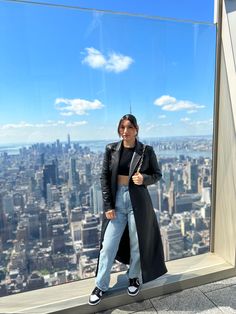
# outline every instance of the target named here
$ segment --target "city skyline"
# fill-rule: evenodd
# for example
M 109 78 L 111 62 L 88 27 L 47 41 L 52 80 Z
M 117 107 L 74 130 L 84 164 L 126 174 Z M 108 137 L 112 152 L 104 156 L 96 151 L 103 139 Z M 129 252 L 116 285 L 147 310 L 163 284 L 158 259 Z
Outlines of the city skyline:
M 4 49 L 0 53 L 0 89 L 1 95 L 0 140 L 1 144 L 16 143 L 50 142 L 56 139 L 65 140 L 65 134 L 70 133 L 72 138 L 80 140 L 105 140 L 118 138 L 116 128 L 118 121 L 123 114 L 129 113 L 131 108 L 140 125 L 140 138 L 153 137 L 197 135 L 211 135 L 213 126 L 214 84 L 215 61 L 213 57 L 215 49 L 215 26 L 208 23 L 184 23 L 113 14 L 72 10 L 63 11 L 58 8 L 41 7 L 8 3 L 2 3 L 1 23 L 5 26 L 0 31 Z M 14 19 L 14 24 L 9 24 L 10 19 Z
M 166 262 L 209 252 L 211 232 L 212 142 L 213 122 L 216 28 L 213 22 L 213 0 L 184 0 L 180 2 L 160 0 L 140 1 L 138 5 L 132 1 L 88 0 L 50 0 L 27 3 L 0 0 L 0 36 L 2 47 L 0 54 L 0 235 L 0 297 L 56 285 L 95 276 L 98 255 L 100 247 L 100 236 L 103 207 L 102 191 L 100 181 L 105 145 L 112 141 L 118 141 L 117 124 L 122 115 L 131 112 L 136 116 L 140 127 L 139 137 L 142 142 L 154 148 L 162 174 L 162 179 L 148 188 L 156 217 L 160 227 Z M 127 266 L 114 261 L 112 272 L 127 270 Z
M 0 153 L 0 162 L 2 166 L 0 170 L 0 253 L 2 257 L 0 267 L 0 296 L 4 296 L 95 276 L 96 265 L 99 248 L 99 235 L 101 227 L 101 217 L 103 210 L 102 193 L 100 183 L 101 168 L 103 160 L 103 154 L 100 149 L 96 151 L 93 144 L 83 147 L 77 142 L 72 142 L 69 133 L 66 142 L 62 143 L 58 140 L 50 144 L 42 143 L 36 143 L 20 149 L 18 155 L 5 152 Z M 153 140 L 147 143 L 152 145 L 155 151 L 167 152 L 173 150 L 177 152 L 172 156 L 160 156 L 159 161 L 163 176 L 159 182 L 148 187 L 156 216 L 160 227 L 166 261 L 209 252 L 210 237 L 211 187 L 211 175 L 212 161 L 209 155 L 212 145 L 211 139 L 187 138 L 173 141 L 170 139 L 162 141 Z M 126 265 L 115 262 L 111 271 L 119 271 L 126 270 Z

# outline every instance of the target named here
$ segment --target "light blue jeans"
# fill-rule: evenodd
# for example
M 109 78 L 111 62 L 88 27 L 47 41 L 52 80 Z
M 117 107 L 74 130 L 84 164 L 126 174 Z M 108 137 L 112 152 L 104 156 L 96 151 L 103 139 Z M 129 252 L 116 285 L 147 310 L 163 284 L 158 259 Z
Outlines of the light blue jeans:
M 96 281 L 96 286 L 103 291 L 107 291 L 109 287 L 110 277 L 110 272 L 116 255 L 118 250 L 120 241 L 125 228 L 128 221 L 129 234 L 130 240 L 130 252 L 131 256 L 130 259 L 129 278 L 136 278 L 140 277 L 140 260 L 139 247 L 136 226 L 132 207 L 129 193 L 128 186 L 124 185 L 118 185 L 116 196 L 116 202 L 115 206 L 116 214 L 116 218 L 109 221 L 108 225 L 105 232 L 104 239 L 102 245 L 102 249 L 100 253 L 99 266 Z

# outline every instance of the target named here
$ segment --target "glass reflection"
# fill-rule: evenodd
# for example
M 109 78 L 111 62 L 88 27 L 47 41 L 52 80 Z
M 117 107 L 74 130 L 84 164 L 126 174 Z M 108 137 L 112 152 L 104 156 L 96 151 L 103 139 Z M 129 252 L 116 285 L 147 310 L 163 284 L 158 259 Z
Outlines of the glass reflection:
M 0 295 L 2 296 L 86 278 L 94 276 L 99 248 L 100 226 L 102 207 L 100 176 L 104 147 L 109 142 L 118 140 L 116 133 L 117 118 L 130 111 L 136 115 L 140 124 L 140 136 L 142 141 L 154 147 L 162 168 L 163 180 L 149 188 L 157 218 L 160 223 L 166 259 L 170 260 L 203 253 L 209 251 L 211 199 L 212 132 L 214 72 L 215 26 L 162 21 L 120 15 L 102 14 L 45 7 L 40 7 L 1 3 L 0 36 L 2 44 L 0 55 L 0 90 L 2 107 L 0 121 L 0 281 Z M 125 270 L 126 266 L 114 262 L 113 271 Z M 14 18 L 15 24 L 9 23 Z

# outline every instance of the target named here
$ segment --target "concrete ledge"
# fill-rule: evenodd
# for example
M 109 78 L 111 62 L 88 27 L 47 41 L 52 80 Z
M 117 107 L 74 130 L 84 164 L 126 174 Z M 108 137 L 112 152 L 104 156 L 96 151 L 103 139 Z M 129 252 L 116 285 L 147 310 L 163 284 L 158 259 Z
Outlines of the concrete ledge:
M 185 258 L 178 260 L 167 262 L 168 273 L 158 279 L 144 285 L 139 295 L 133 298 L 127 295 L 126 291 L 127 285 L 127 279 L 125 273 L 112 274 L 111 283 L 112 288 L 104 297 L 100 304 L 96 306 L 91 306 L 87 304 L 89 294 L 94 287 L 94 278 L 43 289 L 0 298 L 0 313 L 8 314 L 13 313 L 28 313 L 32 314 L 53 313 L 69 314 L 88 313 L 93 313 L 131 303 L 136 302 L 189 288 L 230 277 L 235 276 L 236 272 L 235 268 L 220 257 L 212 253 L 208 253 L 202 255 Z

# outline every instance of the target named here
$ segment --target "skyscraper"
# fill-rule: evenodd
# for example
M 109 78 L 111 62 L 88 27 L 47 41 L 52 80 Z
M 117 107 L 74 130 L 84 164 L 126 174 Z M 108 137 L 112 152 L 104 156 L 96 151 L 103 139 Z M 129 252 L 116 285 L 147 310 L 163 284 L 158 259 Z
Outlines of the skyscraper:
M 165 257 L 167 261 L 170 260 L 178 259 L 183 257 L 184 245 L 183 237 L 181 231 L 181 230 L 177 225 L 171 224 L 169 226 L 161 228 L 161 232 L 163 239 L 163 245 Z
M 198 191 L 198 166 L 197 164 L 193 164 L 190 160 L 187 164 L 187 169 L 186 169 L 188 177 L 188 190 L 192 193 L 197 193 Z
M 48 245 L 48 229 L 47 212 L 45 211 L 41 211 L 39 215 L 40 229 L 39 227 L 40 233 L 40 240 L 42 244 L 42 247 L 47 247 Z
M 3 244 L 4 245 L 8 239 L 7 232 L 8 231 L 7 224 L 7 219 L 3 209 L 3 192 L 2 194 L 0 190 L 0 238 Z
M 79 175 L 77 171 L 76 164 L 76 159 L 75 157 L 71 157 L 69 163 L 69 186 L 71 189 L 75 189 L 78 190 L 79 186 Z
M 70 135 L 69 133 L 67 136 L 67 142 L 68 148 L 71 148 L 71 144 Z
M 92 181 L 91 165 L 91 162 L 87 162 L 85 165 L 85 174 L 86 184 L 91 185 Z
M 171 181 L 173 181 L 173 171 L 171 170 L 169 165 L 165 165 L 165 167 L 163 171 L 163 179 L 165 184 L 166 190 L 166 192 L 168 192 L 171 184 Z
M 81 235 L 82 236 L 83 248 L 87 249 L 88 248 L 94 248 L 98 246 L 99 245 L 98 232 L 98 222 L 97 218 L 93 215 L 89 214 L 87 214 L 82 222 Z
M 102 193 L 100 184 L 96 184 L 96 183 L 92 185 L 89 190 L 90 192 L 90 207 L 91 207 L 94 214 L 96 214 L 100 213 L 103 209 L 103 204 Z
M 13 195 L 8 193 L 9 194 L 4 195 L 2 200 L 3 204 L 3 209 L 5 213 L 12 214 L 14 213 L 14 208 Z
M 43 196 L 47 201 L 47 184 L 57 185 L 57 174 L 56 163 L 52 163 L 54 164 L 48 164 L 44 166 L 43 173 Z

